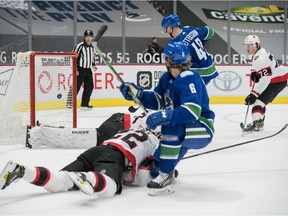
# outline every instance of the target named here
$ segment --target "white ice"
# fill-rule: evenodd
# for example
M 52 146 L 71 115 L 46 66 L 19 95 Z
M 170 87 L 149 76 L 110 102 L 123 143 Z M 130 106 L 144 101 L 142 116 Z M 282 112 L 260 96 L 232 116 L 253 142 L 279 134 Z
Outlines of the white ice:
M 65 214 L 74 215 L 187 215 L 212 214 L 228 215 L 237 214 L 288 214 L 288 129 L 276 137 L 221 151 L 181 161 L 177 168 L 180 174 L 175 187 L 175 193 L 167 196 L 155 197 L 148 196 L 146 187 L 124 187 L 122 194 L 109 199 L 101 199 L 96 196 L 88 196 L 78 191 L 62 193 L 51 194 L 40 188 L 21 180 L 0 192 L 0 215 L 22 214 L 31 215 L 61 215 Z M 207 148 L 189 153 L 189 155 L 273 134 L 284 126 L 288 121 L 288 105 L 268 105 L 265 126 L 265 131 L 241 137 L 241 130 L 239 124 L 244 118 L 246 107 L 242 105 L 211 105 L 216 114 L 216 134 L 214 140 Z M 31 150 L 19 145 L 14 146 L 0 146 L 0 168 L 1 170 L 9 159 L 21 164 L 30 165 L 46 166 L 52 170 L 58 170 L 76 158 L 84 149 L 45 149 Z M 114 112 L 122 111 L 127 112 L 127 106 L 118 108 L 101 108 L 90 111 L 79 111 L 79 125 L 83 127 L 96 127 Z

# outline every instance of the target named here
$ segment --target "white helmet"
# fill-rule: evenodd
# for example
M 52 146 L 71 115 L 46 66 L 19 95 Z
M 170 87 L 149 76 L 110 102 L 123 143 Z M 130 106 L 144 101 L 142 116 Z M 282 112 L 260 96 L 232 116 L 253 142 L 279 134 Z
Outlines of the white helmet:
M 244 45 L 247 45 L 252 44 L 253 45 L 255 49 L 259 47 L 260 45 L 260 40 L 258 36 L 256 35 L 249 35 L 245 38 L 244 43 Z

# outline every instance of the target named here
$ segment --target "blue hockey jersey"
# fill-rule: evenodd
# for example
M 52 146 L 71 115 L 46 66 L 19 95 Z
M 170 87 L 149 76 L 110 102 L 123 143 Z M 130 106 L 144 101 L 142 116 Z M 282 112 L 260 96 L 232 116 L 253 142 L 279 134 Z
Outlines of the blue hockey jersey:
M 192 60 L 192 65 L 191 69 L 195 71 L 200 74 L 206 85 L 209 83 L 211 79 L 215 78 L 218 74 L 214 64 L 212 55 L 207 52 L 204 47 L 205 43 L 212 38 L 214 34 L 214 30 L 207 26 L 199 28 L 196 28 L 192 26 L 186 26 L 181 29 L 180 34 L 173 38 L 172 42 L 183 42 L 189 49 Z
M 191 70 L 182 71 L 175 79 L 168 71 L 161 76 L 158 86 L 153 91 L 144 91 L 140 99 L 144 106 L 149 109 L 158 110 L 163 108 L 168 109 L 172 109 L 173 113 L 170 125 L 166 126 L 162 124 L 162 135 L 166 135 L 178 137 L 179 141 L 181 142 L 185 139 L 189 139 L 191 132 L 195 134 L 195 130 L 190 128 L 197 125 L 193 123 L 200 122 L 208 130 L 204 131 L 199 131 L 199 135 L 204 137 L 206 135 L 212 138 L 214 131 L 214 112 L 209 109 L 209 99 L 206 88 L 199 74 Z

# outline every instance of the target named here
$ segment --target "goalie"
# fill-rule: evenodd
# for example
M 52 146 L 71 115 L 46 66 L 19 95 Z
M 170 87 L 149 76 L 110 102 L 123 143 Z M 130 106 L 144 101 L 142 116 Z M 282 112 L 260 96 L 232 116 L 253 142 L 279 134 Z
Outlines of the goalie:
M 103 122 L 99 128 L 61 128 L 46 126 L 37 126 L 32 128 L 28 127 L 27 131 L 26 146 L 30 148 L 38 148 L 42 146 L 54 147 L 59 148 L 89 148 L 99 144 L 115 135 L 119 130 L 129 129 L 131 124 L 130 121 L 130 114 L 119 113 L 115 113 L 109 118 L 104 122 Z
M 103 142 L 101 146 L 94 146 L 83 153 L 74 161 L 58 172 L 53 172 L 44 167 L 34 167 L 22 165 L 9 161 L 0 175 L 0 189 L 5 189 L 18 179 L 22 179 L 31 184 L 42 187 L 50 192 L 63 192 L 78 189 L 89 195 L 96 193 L 101 197 L 111 197 L 115 194 L 120 194 L 122 190 L 122 184 L 138 184 L 142 185 L 150 181 L 149 169 L 145 165 L 150 164 L 151 160 L 149 157 L 154 151 L 159 141 L 156 133 L 149 130 L 141 124 L 136 129 L 124 130 L 120 131 L 113 137 Z M 145 167 L 145 169 L 141 169 L 140 165 Z

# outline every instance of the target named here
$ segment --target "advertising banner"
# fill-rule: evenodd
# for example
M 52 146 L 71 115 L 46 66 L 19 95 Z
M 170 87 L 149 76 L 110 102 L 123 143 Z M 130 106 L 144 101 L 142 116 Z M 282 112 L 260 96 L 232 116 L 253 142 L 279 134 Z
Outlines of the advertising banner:
M 239 55 L 245 53 L 243 46 L 244 39 L 247 35 L 254 34 L 259 36 L 262 46 L 275 56 L 275 58 L 283 64 L 288 64 L 288 54 L 284 55 L 283 48 L 285 32 L 284 26 L 285 18 L 285 6 L 284 1 L 268 1 L 264 2 L 260 1 L 231 1 L 230 5 L 231 17 L 231 24 L 230 28 L 231 32 L 231 47 L 236 51 L 237 55 L 230 56 L 233 64 L 237 63 L 244 64 Z M 182 1 L 184 5 L 188 8 L 206 25 L 211 26 L 220 37 L 227 43 L 228 38 L 227 34 L 228 28 L 228 5 L 227 1 L 216 1 L 209 4 L 205 2 L 186 1 Z M 227 49 L 223 47 L 218 47 L 221 49 Z M 222 64 L 226 62 L 223 60 Z M 223 59 L 226 55 L 222 56 Z
M 4 98 L 7 92 L 9 85 L 10 81 L 14 71 L 14 67 L 12 66 L 1 66 L 0 69 L 0 103 Z
M 219 76 L 208 84 L 207 88 L 212 103 L 229 103 L 227 104 L 243 103 L 245 95 L 248 95 L 251 89 L 252 83 L 250 79 L 250 72 L 251 66 L 247 65 L 218 65 Z M 108 67 L 104 65 L 99 65 L 97 71 L 93 71 L 94 89 L 91 98 L 91 103 L 95 106 L 118 106 L 132 104 L 124 100 L 119 90 L 120 83 Z M 48 71 L 46 67 L 45 72 L 41 71 L 35 76 L 36 84 L 37 100 L 44 101 L 67 100 L 61 95 L 66 95 L 69 90 L 69 86 L 71 81 L 71 75 L 63 73 L 61 70 L 54 70 Z M 125 81 L 129 82 L 133 82 L 147 90 L 153 90 L 158 83 L 161 76 L 166 71 L 166 67 L 163 65 L 114 65 L 115 68 Z M 0 103 L 2 101 L 9 86 L 9 81 L 13 73 L 13 66 L 0 66 Z M 282 91 L 274 102 L 277 103 L 288 103 L 288 88 Z M 79 103 L 82 95 L 83 88 L 81 88 L 78 97 Z M 288 65 L 285 67 L 288 72 Z

